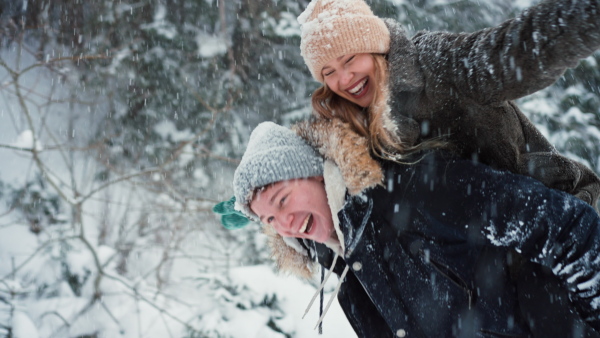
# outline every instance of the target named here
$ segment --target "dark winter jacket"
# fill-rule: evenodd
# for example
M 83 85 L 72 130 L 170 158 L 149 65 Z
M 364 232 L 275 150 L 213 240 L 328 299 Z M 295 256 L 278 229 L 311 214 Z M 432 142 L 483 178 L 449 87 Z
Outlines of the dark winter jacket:
M 600 218 L 590 206 L 572 196 L 543 186 L 540 182 L 524 176 L 494 170 L 486 166 L 434 152 L 413 166 L 385 163 L 385 184 L 348 198 L 338 216 L 345 245 L 343 260 L 335 270 L 339 275 L 345 264 L 351 266 L 337 298 L 358 335 L 362 337 L 380 337 L 387 326 L 388 336 L 427 337 L 528 337 L 572 337 L 574 332 L 597 336 L 573 311 L 577 309 L 595 328 L 600 328 L 600 309 L 596 309 L 600 298 Z M 320 254 L 320 263 L 327 267 L 331 265 L 331 250 L 323 246 L 315 247 Z
M 392 39 L 388 56 L 390 89 L 389 109 L 385 109 L 397 123 L 397 132 L 403 141 L 411 145 L 432 137 L 445 136 L 463 158 L 474 159 L 497 168 L 534 177 L 548 186 L 574 195 L 595 207 L 600 193 L 600 180 L 591 170 L 580 163 L 561 156 L 525 116 L 512 101 L 542 89 L 554 83 L 568 67 L 575 67 L 579 60 L 588 56 L 600 47 L 600 5 L 598 0 L 546 0 L 530 8 L 515 19 L 509 20 L 496 27 L 469 33 L 421 32 L 409 39 L 398 22 L 385 19 Z
M 410 337 L 493 337 L 504 336 L 571 337 L 598 336 L 587 324 L 600 328 L 600 220 L 596 212 L 582 201 L 562 192 L 547 188 L 534 179 L 494 169 L 476 162 L 454 158 L 446 153 L 432 152 L 415 164 L 378 163 L 369 156 L 367 142 L 338 121 L 297 124 L 295 131 L 326 157 L 325 183 L 327 188 L 342 186 L 344 204 L 334 221 L 343 244 L 341 259 L 333 270 L 339 274 L 347 265 L 349 269 L 337 298 L 359 337 L 405 336 Z M 270 227 L 265 225 L 274 256 L 282 270 L 304 275 L 311 270 L 311 252 L 325 268 L 331 267 L 333 249 L 308 241 L 284 240 Z M 328 190 L 330 204 L 335 200 Z M 341 177 L 337 184 L 333 173 Z

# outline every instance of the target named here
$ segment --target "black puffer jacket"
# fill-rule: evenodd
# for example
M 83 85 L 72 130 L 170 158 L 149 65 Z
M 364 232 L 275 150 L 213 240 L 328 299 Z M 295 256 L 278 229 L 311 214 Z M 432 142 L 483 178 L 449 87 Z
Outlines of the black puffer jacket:
M 369 189 L 353 197 L 348 196 L 344 207 L 338 214 L 345 245 L 343 260 L 334 270 L 338 275 L 346 264 L 351 268 L 337 296 L 348 318 L 360 337 L 482 337 L 527 336 L 550 337 L 598 336 L 587 324 L 600 330 L 600 220 L 596 212 L 588 205 L 568 194 L 547 188 L 532 178 L 494 170 L 483 165 L 464 160 L 458 160 L 440 152 L 429 154 L 415 165 L 384 164 L 385 176 L 384 185 Z M 320 263 L 326 267 L 331 265 L 332 251 L 323 245 L 316 245 Z M 587 320 L 585 325 L 578 313 Z
M 598 0 L 545 0 L 523 12 L 520 16 L 494 27 L 470 33 L 420 32 L 409 39 L 399 23 L 386 18 L 391 39 L 388 57 L 389 69 L 389 106 L 383 110 L 397 125 L 396 131 L 405 142 L 411 145 L 432 137 L 445 136 L 463 158 L 478 160 L 496 168 L 534 177 L 550 187 L 575 195 L 595 207 L 600 193 L 600 180 L 592 170 L 577 162 L 560 155 L 512 101 L 547 87 L 559 79 L 567 68 L 576 66 L 580 59 L 587 57 L 600 47 L 600 5 Z

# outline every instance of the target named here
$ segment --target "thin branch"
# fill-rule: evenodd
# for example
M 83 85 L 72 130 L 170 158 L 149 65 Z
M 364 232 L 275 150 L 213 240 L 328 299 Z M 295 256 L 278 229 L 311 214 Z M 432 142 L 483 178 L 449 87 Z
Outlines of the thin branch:
M 235 159 L 218 155 L 215 155 L 210 151 L 205 148 L 200 148 L 202 149 L 199 149 L 202 155 L 206 157 L 211 158 L 217 159 L 225 162 L 234 164 L 235 165 L 239 165 L 240 161 L 239 159 Z
M 173 338 L 174 336 L 170 329 L 168 324 L 164 317 L 163 313 L 161 312 L 159 315 L 169 335 L 169 337 Z
M 143 301 L 160 312 L 163 313 L 170 318 L 181 324 L 187 328 L 192 330 L 196 330 L 191 325 L 183 321 L 177 316 L 173 314 L 161 307 L 156 304 L 152 301 L 141 294 L 135 287 L 131 286 L 120 278 L 109 274 L 105 274 L 105 277 L 109 278 L 122 284 L 132 291 L 131 296 L 139 297 Z
M 14 150 L 28 152 L 32 153 L 34 151 L 33 148 L 29 148 L 13 146 L 10 145 L 0 144 L 0 148 L 4 148 Z M 39 151 L 37 152 L 41 152 L 43 151 Z
M 72 203 L 68 197 L 56 183 L 47 175 L 45 175 L 46 171 L 44 166 L 38 155 L 38 151 L 35 146 L 38 142 L 34 125 L 32 117 L 21 93 L 19 82 L 20 73 L 18 73 L 6 65 L 3 60 L 0 59 L 0 65 L 6 68 L 12 75 L 16 94 L 20 106 L 24 113 L 28 123 L 30 129 L 32 133 L 33 143 L 34 146 L 31 150 L 34 160 L 40 170 L 44 175 L 49 183 L 66 202 Z
M 50 311 L 43 313 L 40 317 L 40 319 L 43 319 L 45 316 L 50 315 L 54 315 L 58 317 L 58 318 L 62 320 L 64 326 L 69 327 L 70 327 L 70 323 L 57 311 Z
M 93 190 L 84 196 L 79 199 L 79 203 L 82 203 L 98 192 L 110 186 L 123 181 L 128 180 L 135 177 L 147 174 L 156 172 L 161 171 L 161 168 L 152 168 L 146 170 L 128 175 L 123 176 L 116 179 L 108 182 Z
M 0 281 L 5 279 L 19 271 L 22 268 L 27 264 L 41 251 L 46 247 L 54 242 L 61 241 L 65 241 L 80 238 L 77 236 L 70 236 L 68 237 L 61 238 L 55 239 L 51 239 L 45 242 L 39 247 L 38 247 L 34 253 L 33 253 L 24 261 L 12 271 L 1 278 L 0 277 Z
M 118 327 L 119 327 L 120 331 L 124 331 L 123 327 L 119 321 L 110 310 L 105 303 L 106 302 L 100 302 L 100 303 L 109 316 L 115 323 Z
M 50 63 L 54 63 L 62 61 L 76 61 L 78 62 L 82 60 L 106 59 L 111 59 L 112 57 L 104 55 L 89 55 L 87 56 L 82 55 L 78 56 L 62 57 L 51 59 L 42 63 L 43 62 L 33 64 L 21 70 L 20 75 L 32 69 L 39 67 L 46 66 Z

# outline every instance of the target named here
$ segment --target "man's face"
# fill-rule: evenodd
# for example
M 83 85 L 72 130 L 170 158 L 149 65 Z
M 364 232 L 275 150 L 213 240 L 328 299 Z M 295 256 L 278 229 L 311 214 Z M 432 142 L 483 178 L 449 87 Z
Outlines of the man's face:
M 260 217 L 261 222 L 272 225 L 279 234 L 285 237 L 307 238 L 323 244 L 331 238 L 336 238 L 332 217 L 326 194 L 323 177 L 319 176 L 310 178 L 281 181 L 268 186 L 256 194 L 250 204 L 251 210 Z

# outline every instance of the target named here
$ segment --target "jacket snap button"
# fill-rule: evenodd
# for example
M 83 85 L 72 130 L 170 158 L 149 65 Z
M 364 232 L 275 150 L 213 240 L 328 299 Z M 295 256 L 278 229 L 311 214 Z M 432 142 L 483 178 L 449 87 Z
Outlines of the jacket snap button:
M 406 335 L 406 331 L 403 329 L 399 329 L 398 331 L 397 329 L 396 335 L 399 337 L 405 337 Z
M 363 265 L 359 262 L 354 262 L 352 266 L 352 268 L 356 271 L 357 271 L 361 270 L 362 266 Z

